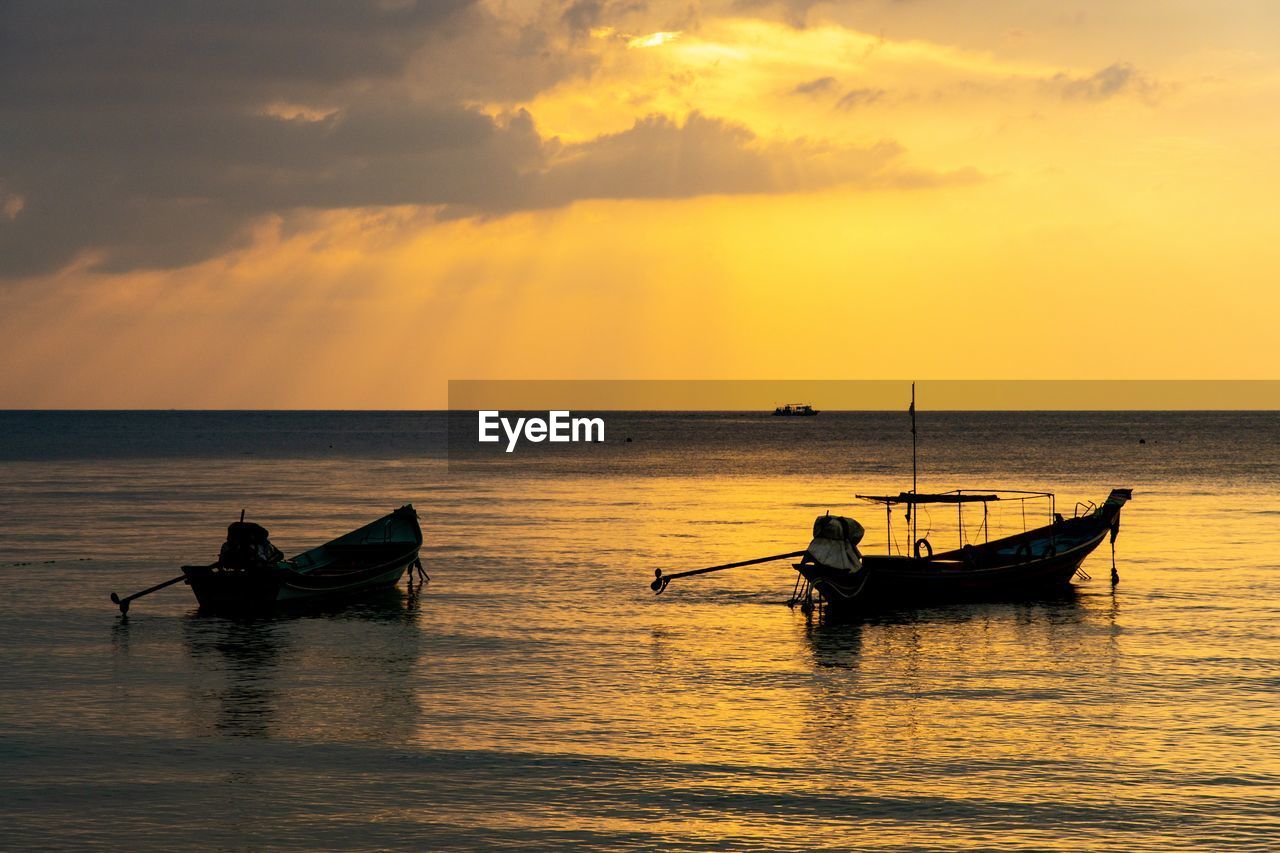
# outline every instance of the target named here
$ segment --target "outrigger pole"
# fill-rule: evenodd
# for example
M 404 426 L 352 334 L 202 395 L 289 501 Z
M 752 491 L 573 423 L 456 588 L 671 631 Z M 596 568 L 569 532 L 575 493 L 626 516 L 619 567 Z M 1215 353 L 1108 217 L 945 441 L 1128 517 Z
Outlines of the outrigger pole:
M 177 583 L 186 579 L 185 571 L 183 574 L 164 582 L 155 585 L 146 589 L 123 598 L 119 596 L 115 592 L 111 592 L 110 597 L 111 601 L 118 606 L 122 615 L 127 615 L 130 604 L 133 600 L 147 595 Z
M 793 552 L 720 565 L 711 567 L 681 572 L 665 576 L 660 568 L 655 570 L 655 579 L 651 584 L 651 588 L 657 595 L 662 593 L 670 581 L 679 578 L 708 573 L 780 560 L 803 557 L 808 551 L 803 550 Z

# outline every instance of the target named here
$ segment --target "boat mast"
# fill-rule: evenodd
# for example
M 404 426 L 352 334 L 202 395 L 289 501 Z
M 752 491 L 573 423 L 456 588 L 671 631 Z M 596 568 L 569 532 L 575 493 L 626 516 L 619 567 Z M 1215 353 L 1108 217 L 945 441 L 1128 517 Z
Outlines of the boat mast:
M 913 473 L 913 479 L 912 494 L 915 495 L 917 491 L 917 438 L 915 396 L 915 382 L 911 384 L 912 394 L 910 408 L 913 458 L 912 457 Z M 917 526 L 916 512 L 911 511 L 912 533 L 911 538 L 913 542 L 916 540 Z

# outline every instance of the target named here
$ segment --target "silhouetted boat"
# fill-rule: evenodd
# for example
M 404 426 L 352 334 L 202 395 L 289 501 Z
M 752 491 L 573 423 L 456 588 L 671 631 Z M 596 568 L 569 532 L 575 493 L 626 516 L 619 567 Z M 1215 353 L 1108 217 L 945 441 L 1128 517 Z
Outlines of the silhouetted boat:
M 411 566 L 421 568 L 419 553 L 423 540 L 416 510 L 407 504 L 384 517 L 322 545 L 287 559 L 270 542 L 265 528 L 242 520 L 231 524 L 218 561 L 208 566 L 183 566 L 183 572 L 202 609 L 216 612 L 269 610 L 281 606 L 350 598 L 378 589 L 394 586 Z
M 816 416 L 819 412 L 811 407 L 813 406 L 807 404 L 789 403 L 782 406 L 776 407 L 773 413 L 774 416 Z
M 1004 490 L 959 490 L 930 494 L 917 492 L 915 396 L 913 383 L 911 409 L 913 489 L 894 496 L 860 495 L 856 497 L 885 507 L 889 548 L 893 544 L 892 511 L 894 506 L 905 506 L 912 555 L 865 556 L 857 549 L 865 530 L 857 520 L 828 514 L 815 520 L 812 540 L 805 550 L 667 575 L 659 569 L 650 587 L 659 594 L 675 578 L 799 557 L 794 567 L 799 574 L 790 603 L 812 608 L 816 591 L 819 604 L 835 611 L 869 611 L 884 608 L 966 601 L 1034 597 L 1066 589 L 1084 561 L 1109 534 L 1113 544 L 1119 530 L 1121 508 L 1133 496 L 1130 488 L 1114 488 L 1101 506 L 1077 503 L 1072 519 L 1057 513 L 1054 493 Z M 1000 501 L 1048 500 L 1050 524 L 988 541 L 988 505 Z M 959 548 L 936 554 L 927 537 L 917 538 L 917 507 L 927 504 L 956 506 L 959 517 Z M 965 503 L 983 506 L 983 522 L 970 530 L 981 531 L 983 543 L 966 543 L 962 511 Z M 1113 560 L 1111 581 L 1119 583 Z
M 1109 534 L 1113 543 L 1118 533 L 1121 507 L 1133 496 L 1129 488 L 1114 488 L 1102 506 L 1085 505 L 1083 512 L 1069 519 L 1054 512 L 1052 523 L 1022 533 L 934 554 L 927 538 L 917 539 L 913 555 L 860 555 L 856 549 L 862 527 L 850 519 L 827 516 L 815 520 L 814 539 L 795 568 L 829 608 L 842 611 L 978 600 L 1014 599 L 1049 594 L 1067 587 L 1085 559 Z M 1025 500 L 1032 497 L 1054 498 L 1051 493 L 1000 492 L 974 493 L 958 490 L 941 494 L 903 493 L 897 496 L 858 496 L 889 508 L 900 505 L 981 503 L 985 505 L 999 500 Z

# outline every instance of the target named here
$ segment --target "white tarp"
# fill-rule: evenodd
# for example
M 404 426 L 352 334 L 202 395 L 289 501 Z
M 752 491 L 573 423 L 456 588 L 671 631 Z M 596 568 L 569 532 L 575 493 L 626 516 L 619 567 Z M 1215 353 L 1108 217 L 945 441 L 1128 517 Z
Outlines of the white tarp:
M 808 552 L 816 562 L 829 567 L 855 573 L 861 570 L 862 562 L 857 546 L 865 534 L 864 528 L 854 519 L 827 515 L 818 518 L 814 525 L 814 536 L 808 548 Z

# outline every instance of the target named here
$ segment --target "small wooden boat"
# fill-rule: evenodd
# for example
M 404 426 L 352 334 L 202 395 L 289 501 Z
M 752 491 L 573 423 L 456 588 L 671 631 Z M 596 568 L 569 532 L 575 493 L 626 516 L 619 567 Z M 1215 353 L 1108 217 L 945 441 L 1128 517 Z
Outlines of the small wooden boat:
M 810 609 L 816 605 L 837 612 L 865 613 L 879 609 L 976 600 L 994 600 L 1040 596 L 1067 589 L 1085 560 L 1109 534 L 1113 546 L 1112 585 L 1119 580 L 1114 564 L 1114 543 L 1119 530 L 1121 508 L 1133 497 L 1131 488 L 1114 488 L 1101 506 L 1077 503 L 1071 519 L 1058 513 L 1053 493 L 1004 490 L 959 490 L 930 494 L 917 492 L 915 389 L 913 383 L 911 407 L 912 457 L 912 490 L 892 496 L 860 495 L 856 497 L 885 507 L 890 554 L 866 557 L 857 549 L 865 530 L 855 519 L 828 515 L 815 520 L 812 540 L 805 550 L 670 574 L 657 570 L 651 588 L 659 594 L 676 578 L 800 557 L 793 565 L 798 574 L 790 603 Z M 1022 532 L 989 540 L 988 505 L 1001 501 L 1025 501 L 1045 499 L 1049 507 L 1048 525 L 1027 529 Z M 927 537 L 917 538 L 919 505 L 953 505 L 957 508 L 959 541 L 956 549 L 936 554 Z M 914 542 L 914 554 L 892 555 L 892 513 L 894 506 L 905 506 L 908 542 Z M 983 521 L 968 532 L 982 536 L 982 542 L 968 542 L 962 508 L 976 504 L 982 505 Z
M 926 538 L 917 540 L 914 555 L 861 556 L 856 549 L 857 541 L 847 534 L 848 525 L 834 524 L 835 517 L 820 517 L 815 523 L 814 539 L 795 568 L 807 584 L 821 596 L 822 603 L 831 610 L 857 613 L 889 608 L 978 600 L 1016 599 L 1052 594 L 1067 588 L 1085 560 L 1109 534 L 1113 544 L 1119 530 L 1121 508 L 1133 495 L 1129 488 L 1116 488 L 1101 506 L 1088 505 L 1072 519 L 1054 513 L 1050 524 L 1018 534 L 934 554 Z M 942 494 L 903 493 L 897 496 L 858 496 L 889 507 L 896 505 L 983 503 L 985 513 L 987 503 L 1002 500 L 1024 500 L 1031 496 L 1053 498 L 1049 493 L 999 493 L 972 494 L 959 490 Z M 861 539 L 860 525 L 855 538 Z
M 349 598 L 377 589 L 394 586 L 411 566 L 420 567 L 419 554 L 423 539 L 415 509 L 407 504 L 384 517 L 322 545 L 287 559 L 270 545 L 265 529 L 242 520 L 231 525 L 218 562 L 205 566 L 183 566 L 183 572 L 202 609 L 213 611 L 259 611 L 322 599 Z
M 217 561 L 208 565 L 182 566 L 183 574 L 123 599 L 112 592 L 111 599 L 126 614 L 131 601 L 181 581 L 190 585 L 202 610 L 231 613 L 262 612 L 295 605 L 350 599 L 369 592 L 394 586 L 412 566 L 426 580 L 418 554 L 424 540 L 415 509 L 408 504 L 383 517 L 322 545 L 288 559 L 270 542 L 267 529 L 242 519 L 231 524 Z

